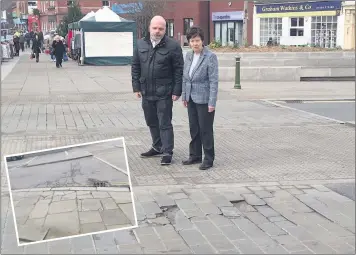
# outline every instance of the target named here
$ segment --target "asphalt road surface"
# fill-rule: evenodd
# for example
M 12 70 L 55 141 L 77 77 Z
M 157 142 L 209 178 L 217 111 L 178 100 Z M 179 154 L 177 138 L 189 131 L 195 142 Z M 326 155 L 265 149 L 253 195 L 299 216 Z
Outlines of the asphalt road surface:
M 286 106 L 297 109 L 320 115 L 326 117 L 338 120 L 345 122 L 355 122 L 355 101 L 305 101 L 302 103 L 294 103 L 278 102 Z
M 336 192 L 355 201 L 355 184 L 354 182 L 352 183 L 340 183 L 324 185 L 327 187 L 335 192 Z

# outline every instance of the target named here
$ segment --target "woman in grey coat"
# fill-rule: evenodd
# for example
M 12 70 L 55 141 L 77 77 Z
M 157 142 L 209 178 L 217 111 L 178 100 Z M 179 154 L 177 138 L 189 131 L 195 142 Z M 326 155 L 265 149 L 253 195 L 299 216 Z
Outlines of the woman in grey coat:
M 188 112 L 191 140 L 189 147 L 189 158 L 182 163 L 185 165 L 190 165 L 200 163 L 199 170 L 206 170 L 212 167 L 215 158 L 214 137 L 213 127 L 218 90 L 218 63 L 217 56 L 204 45 L 204 32 L 198 27 L 192 27 L 187 34 L 187 39 L 192 50 L 187 53 L 184 66 L 183 78 L 182 97 L 184 106 L 188 108 Z M 204 160 L 201 152 L 204 151 Z

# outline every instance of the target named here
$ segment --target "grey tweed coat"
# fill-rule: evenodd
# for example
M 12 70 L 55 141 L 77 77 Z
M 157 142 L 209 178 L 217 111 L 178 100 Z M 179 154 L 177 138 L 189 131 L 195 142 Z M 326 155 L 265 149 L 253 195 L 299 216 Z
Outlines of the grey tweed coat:
M 190 69 L 193 59 L 193 51 L 189 51 L 186 56 L 184 67 L 183 75 L 182 96 L 182 101 L 189 101 L 190 97 L 197 104 L 207 104 L 212 107 L 216 107 L 218 88 L 219 73 L 217 56 L 211 51 L 208 48 L 204 47 L 197 64 L 194 69 L 192 73 L 192 78 L 189 74 Z

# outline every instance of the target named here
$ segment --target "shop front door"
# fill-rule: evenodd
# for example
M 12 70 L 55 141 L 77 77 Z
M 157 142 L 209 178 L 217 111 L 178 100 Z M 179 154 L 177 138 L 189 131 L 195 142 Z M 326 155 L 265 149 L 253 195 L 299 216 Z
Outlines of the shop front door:
M 232 21 L 226 22 L 222 21 L 224 22 L 214 22 L 214 38 L 216 42 L 220 42 L 222 46 L 228 46 L 233 47 L 231 46 L 237 45 L 241 46 L 243 44 L 242 39 L 242 21 Z

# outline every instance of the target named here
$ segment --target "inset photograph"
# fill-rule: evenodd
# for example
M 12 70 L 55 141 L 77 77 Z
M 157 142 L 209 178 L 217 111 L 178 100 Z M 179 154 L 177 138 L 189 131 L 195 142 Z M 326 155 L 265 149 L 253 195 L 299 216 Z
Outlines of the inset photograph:
M 137 227 L 136 212 L 135 214 L 131 182 L 127 161 L 124 138 L 115 139 L 33 152 L 5 156 L 6 167 L 18 241 L 18 245 L 25 245 L 30 243 L 46 241 L 61 238 L 113 230 L 125 229 Z

